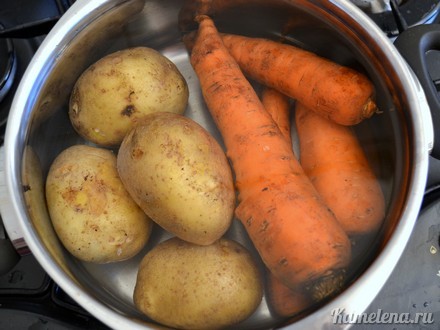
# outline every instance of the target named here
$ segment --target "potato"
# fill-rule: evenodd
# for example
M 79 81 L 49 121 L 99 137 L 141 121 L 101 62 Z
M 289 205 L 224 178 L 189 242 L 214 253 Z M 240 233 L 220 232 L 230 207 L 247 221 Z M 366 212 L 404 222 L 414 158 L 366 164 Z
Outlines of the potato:
M 166 112 L 150 114 L 125 137 L 120 147 L 117 159 L 118 170 L 122 181 L 133 198 L 149 217 L 163 228 L 186 241 L 203 245 L 210 244 L 222 236 L 230 226 L 235 206 L 235 194 L 231 170 L 224 151 L 213 137 L 201 126 L 194 121 L 181 115 Z
M 158 244 L 145 255 L 140 264 L 133 296 L 135 307 L 155 321 L 171 327 L 189 329 L 216 329 L 235 324 L 248 318 L 260 304 L 262 297 L 262 280 L 255 262 L 248 251 L 237 242 L 223 238 L 210 245 L 204 246 L 189 243 L 175 237 Z
M 72 92 L 69 105 L 69 115 L 73 126 L 78 133 L 86 139 L 102 146 L 116 146 L 120 144 L 124 136 L 140 118 L 149 113 L 160 111 L 183 113 L 186 109 L 189 93 L 187 83 L 175 65 L 167 58 L 155 50 L 145 47 L 136 47 L 115 52 L 104 57 L 92 65 L 80 76 L 75 85 Z
M 139 252 L 145 245 L 149 238 L 152 226 L 152 222 L 133 200 L 124 187 L 118 175 L 116 165 L 116 156 L 109 150 L 83 145 L 77 145 L 68 148 L 58 155 L 50 167 L 46 182 L 46 197 L 50 217 L 56 232 L 61 242 L 70 253 L 81 260 L 98 263 L 114 262 L 130 258 Z

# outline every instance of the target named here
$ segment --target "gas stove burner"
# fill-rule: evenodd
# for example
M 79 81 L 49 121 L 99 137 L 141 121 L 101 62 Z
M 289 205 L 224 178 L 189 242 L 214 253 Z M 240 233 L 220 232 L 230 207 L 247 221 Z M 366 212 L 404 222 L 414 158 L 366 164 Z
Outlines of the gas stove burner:
M 16 56 L 13 44 L 10 39 L 0 39 L 0 102 L 2 101 L 9 91 L 13 83 L 17 67 L 16 62 Z
M 409 27 L 422 24 L 429 24 L 434 22 L 439 15 L 440 5 L 440 0 L 351 0 L 354 4 L 360 8 L 386 33 L 388 37 L 396 37 L 402 29 L 402 22 Z

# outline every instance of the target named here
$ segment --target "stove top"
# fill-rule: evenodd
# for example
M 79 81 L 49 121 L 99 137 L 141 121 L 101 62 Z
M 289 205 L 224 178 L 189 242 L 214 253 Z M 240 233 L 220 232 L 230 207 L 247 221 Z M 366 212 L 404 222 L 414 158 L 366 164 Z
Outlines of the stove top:
M 32 255 L 20 256 L 13 250 L 1 225 L 0 228 L 0 251 L 8 254 L 8 259 L 0 254 L 0 260 L 7 264 L 0 268 L 0 329 L 108 329 L 105 325 L 98 321 L 66 295 L 58 285 L 51 280 Z M 440 160 L 431 157 L 426 193 L 422 210 L 410 241 L 405 252 L 384 288 L 370 306 L 366 313 L 375 313 L 379 310 L 406 313 L 427 312 L 432 314 L 435 320 L 440 320 L 440 244 L 439 240 L 440 224 L 438 220 L 440 212 Z M 12 1 L 0 0 L 0 142 L 3 142 L 4 130 L 14 93 L 23 74 L 33 55 L 52 26 L 74 1 L 62 0 L 45 1 L 25 0 Z M 421 24 L 437 24 L 440 17 L 440 0 L 350 0 L 366 12 L 388 37 L 393 39 L 409 27 Z M 440 82 L 440 52 L 432 51 L 429 56 L 428 63 L 433 84 Z M 376 324 L 374 329 L 392 329 L 389 324 L 382 327 Z M 366 325 L 354 325 L 353 329 L 359 330 L 366 329 Z M 415 329 L 420 327 L 413 324 L 413 328 L 408 324 L 404 329 Z
M 350 0 L 356 5 L 366 12 L 377 25 L 391 38 L 396 37 L 401 31 L 410 26 L 433 23 L 437 18 L 439 10 L 440 2 L 439 0 Z
M 108 328 L 98 321 L 79 306 L 68 296 L 64 293 L 62 289 L 51 280 L 32 255 L 21 256 L 16 265 L 8 272 L 0 277 L 0 329 L 94 329 L 99 330 Z

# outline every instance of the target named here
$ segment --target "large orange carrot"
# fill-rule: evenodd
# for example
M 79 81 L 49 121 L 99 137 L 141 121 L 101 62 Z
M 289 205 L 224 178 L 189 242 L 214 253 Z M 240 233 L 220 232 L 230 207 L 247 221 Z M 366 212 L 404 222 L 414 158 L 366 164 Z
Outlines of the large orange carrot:
M 336 122 L 345 125 L 353 125 L 373 115 L 377 109 L 374 100 L 374 86 L 366 76 L 350 68 L 346 67 L 297 47 L 261 38 L 252 38 L 228 34 L 222 34 L 222 40 L 245 74 L 267 86 L 274 88 L 307 106 L 307 107 Z
M 299 140 L 300 152 L 300 161 L 304 170 L 327 205 L 334 213 L 346 232 L 351 235 L 371 233 L 379 228 L 385 216 L 385 205 L 384 196 L 379 182 L 370 165 L 357 137 L 350 127 L 339 125 L 310 111 L 300 103 L 296 103 L 295 118 Z
M 286 139 L 290 144 L 292 143 L 291 138 L 290 106 L 289 98 L 285 95 L 272 88 L 265 87 L 262 92 L 261 99 L 263 105 L 266 110 L 271 116 L 274 121 L 277 125 Z
M 305 311 L 305 310 L 313 305 L 313 301 L 309 295 L 299 286 L 298 288 L 292 289 L 286 286 L 282 283 L 274 276 L 269 272 L 267 279 L 267 298 L 270 310 L 278 316 L 285 317 L 290 317 Z
M 318 295 L 330 295 L 340 282 L 341 276 L 351 260 L 351 250 L 350 241 L 330 210 L 325 206 L 293 154 L 292 149 L 248 82 L 235 61 L 224 46 L 220 36 L 211 19 L 206 16 L 198 16 L 199 28 L 191 55 L 191 63 L 198 77 L 205 101 L 221 133 L 236 176 L 236 183 L 239 194 L 239 203 L 235 213 L 244 226 L 264 262 L 274 275 L 287 286 L 295 287 L 301 282 Z

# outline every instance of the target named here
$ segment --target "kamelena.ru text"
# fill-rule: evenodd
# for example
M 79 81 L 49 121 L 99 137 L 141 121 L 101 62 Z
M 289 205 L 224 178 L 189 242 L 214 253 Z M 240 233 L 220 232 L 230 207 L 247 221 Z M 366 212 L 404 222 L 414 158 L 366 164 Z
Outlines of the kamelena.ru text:
M 356 314 L 352 313 L 346 313 L 344 308 L 335 308 L 331 313 L 333 324 L 433 324 L 434 320 L 433 313 L 427 312 L 404 313 L 390 312 L 386 312 L 379 308 L 376 312 Z

